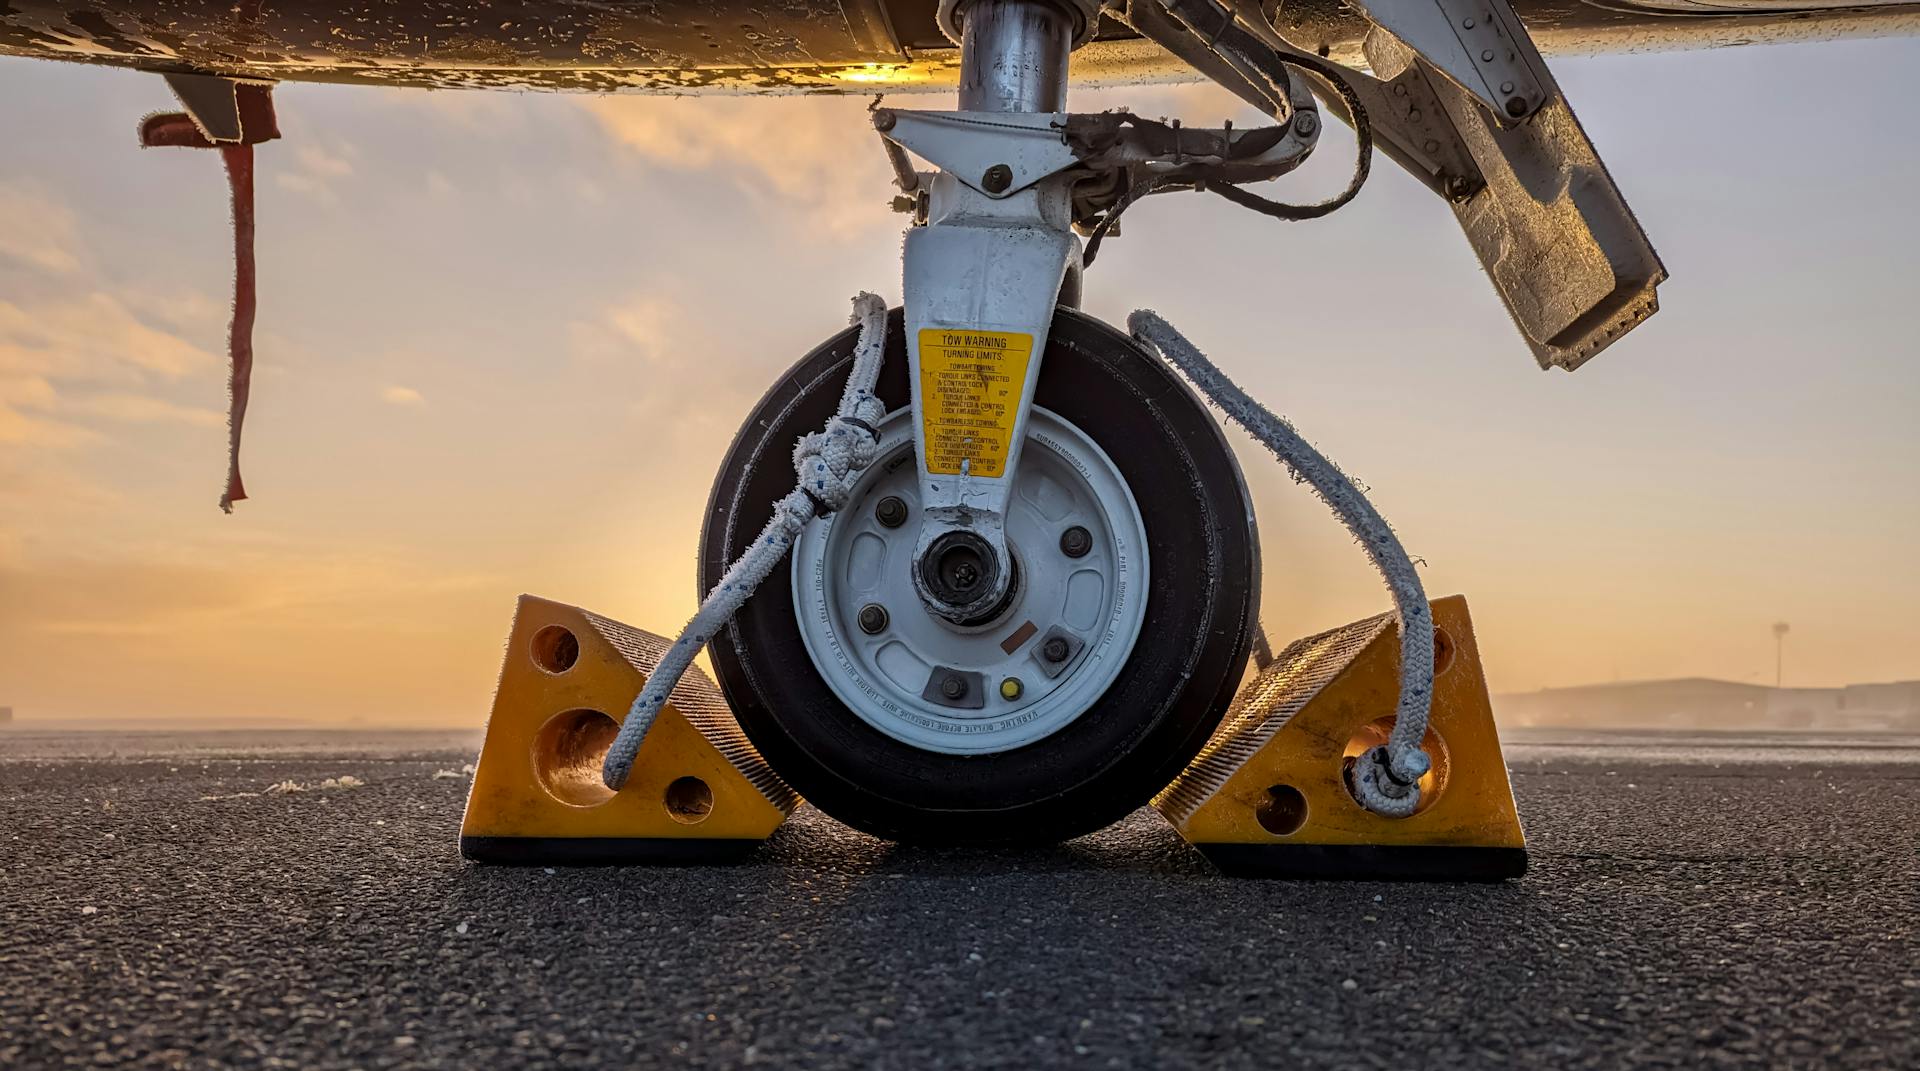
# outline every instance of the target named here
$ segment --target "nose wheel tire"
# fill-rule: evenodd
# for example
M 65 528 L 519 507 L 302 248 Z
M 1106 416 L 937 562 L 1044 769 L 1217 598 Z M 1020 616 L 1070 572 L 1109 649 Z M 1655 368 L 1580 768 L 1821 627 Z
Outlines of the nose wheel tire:
M 1187 764 L 1216 727 L 1244 670 L 1258 595 L 1257 542 L 1250 497 L 1219 427 L 1185 383 L 1114 328 L 1063 308 L 1053 322 L 1005 524 L 1014 577 L 1007 599 L 980 621 L 958 625 L 929 613 L 914 590 L 914 548 L 922 524 L 908 402 L 907 361 L 900 313 L 894 312 L 877 393 L 888 408 L 878 456 L 841 512 L 814 521 L 794 546 L 790 576 L 771 577 L 709 646 L 719 682 L 746 733 L 774 768 L 807 800 L 849 825 L 892 840 L 959 843 L 1048 842 L 1099 829 L 1145 803 Z M 707 591 L 765 524 L 771 503 L 791 487 L 791 444 L 833 412 L 850 367 L 856 332 L 848 329 L 801 360 L 762 398 L 731 446 L 713 489 L 700 549 L 700 590 Z

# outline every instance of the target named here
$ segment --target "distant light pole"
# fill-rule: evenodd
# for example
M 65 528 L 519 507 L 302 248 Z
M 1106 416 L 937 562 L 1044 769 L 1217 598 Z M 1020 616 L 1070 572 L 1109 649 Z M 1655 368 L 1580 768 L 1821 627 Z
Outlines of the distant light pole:
M 1776 688 L 1781 687 L 1782 681 L 1783 649 L 1784 636 L 1791 630 L 1789 624 L 1783 620 L 1773 624 L 1772 630 L 1776 643 Z

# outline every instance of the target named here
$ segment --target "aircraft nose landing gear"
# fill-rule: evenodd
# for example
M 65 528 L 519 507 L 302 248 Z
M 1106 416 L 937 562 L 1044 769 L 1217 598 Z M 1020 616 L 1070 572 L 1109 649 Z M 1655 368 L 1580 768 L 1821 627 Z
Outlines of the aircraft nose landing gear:
M 790 787 L 837 819 L 886 838 L 954 842 L 1050 841 L 1093 830 L 1151 800 L 1182 834 L 1226 862 L 1267 873 L 1512 877 L 1525 859 L 1462 603 L 1429 604 L 1411 560 L 1365 495 L 1289 426 L 1241 391 L 1168 322 L 1142 309 L 1123 333 L 1075 311 L 1083 270 L 1128 206 L 1157 191 L 1202 189 L 1280 220 L 1315 219 L 1349 202 L 1369 173 L 1373 140 L 1451 202 L 1542 365 L 1576 366 L 1648 314 L 1663 272 L 1519 26 L 1501 7 L 1497 48 L 1462 49 L 1481 16 L 1439 19 L 1366 0 L 1375 80 L 1299 49 L 1246 0 L 1107 0 L 1106 10 L 1262 109 L 1272 126 L 1200 129 L 1120 113 L 1065 113 L 1066 57 L 1101 13 L 1094 0 L 945 0 L 940 21 L 963 45 L 959 111 L 872 110 L 913 224 L 905 240 L 902 309 L 860 296 L 856 324 L 793 366 L 748 416 L 716 479 L 700 546 L 701 611 L 675 644 L 660 651 L 604 759 L 605 798 L 623 798 L 656 715 L 689 747 L 656 746 L 638 784 L 681 784 L 715 752 L 776 811 L 791 805 Z M 1240 469 L 1200 394 L 1249 431 L 1335 511 L 1388 583 L 1395 613 L 1293 644 L 1236 700 L 1258 608 L 1258 540 Z M 1315 94 L 1356 131 L 1360 156 L 1348 188 L 1321 204 L 1279 204 L 1241 187 L 1294 170 L 1322 131 Z M 678 709 L 701 696 L 672 690 L 698 649 L 709 644 L 719 683 L 747 741 Z M 699 824 L 682 791 L 660 831 Z
M 1064 113 L 1067 56 L 1099 15 L 1093 0 L 947 0 L 940 18 L 963 44 L 958 112 L 874 110 L 874 124 L 919 215 L 904 244 L 904 310 L 887 324 L 886 355 L 876 370 L 854 354 L 873 342 L 877 321 L 844 333 L 791 369 L 747 419 L 716 481 L 702 542 L 701 587 L 710 600 L 675 650 L 683 666 L 695 643 L 709 642 L 720 685 L 753 744 L 802 796 L 851 825 L 894 839 L 993 842 L 1058 839 L 1093 830 L 1144 804 L 1193 758 L 1219 723 L 1244 669 L 1258 603 L 1257 541 L 1244 483 L 1219 428 L 1188 384 L 1131 338 L 1068 309 L 1084 266 L 1076 226 L 1098 245 L 1130 202 L 1150 192 L 1278 177 L 1306 159 L 1319 132 L 1315 102 L 1301 73 L 1271 56 L 1248 66 L 1277 125 L 1249 130 L 1184 128 L 1120 113 Z M 649 682 L 607 760 L 608 785 L 619 788 L 665 689 Z M 860 462 L 826 466 L 808 452 L 823 421 L 836 436 L 865 431 Z M 1269 206 L 1289 218 L 1307 218 L 1344 204 L 1365 177 L 1365 109 L 1332 74 L 1362 130 L 1362 163 L 1348 192 L 1320 206 Z M 798 438 L 801 486 L 819 517 L 792 518 L 785 451 Z M 792 539 L 791 587 L 750 591 Z M 849 398 L 888 414 L 850 418 Z M 935 165 L 916 172 L 908 151 Z

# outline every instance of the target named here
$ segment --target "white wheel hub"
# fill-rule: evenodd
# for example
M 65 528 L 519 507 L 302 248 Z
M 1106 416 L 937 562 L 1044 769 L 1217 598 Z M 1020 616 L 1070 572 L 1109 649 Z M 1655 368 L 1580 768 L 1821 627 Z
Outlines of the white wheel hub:
M 879 452 L 845 508 L 808 526 L 793 549 L 792 582 L 798 628 L 815 667 L 837 697 L 873 728 L 914 747 L 947 754 L 991 754 L 1018 748 L 1055 733 L 1082 715 L 1107 691 L 1134 648 L 1144 621 L 1148 568 L 1144 522 L 1126 481 L 1098 445 L 1063 419 L 1035 405 L 1006 512 L 1006 539 L 1016 563 L 1016 588 L 1005 608 L 986 624 L 960 627 L 927 612 L 914 586 L 914 553 L 922 523 L 908 409 L 897 410 L 881 422 Z M 904 521 L 889 528 L 876 507 L 890 497 L 905 505 Z M 1062 543 L 1072 528 L 1086 536 L 1067 540 L 1075 556 Z

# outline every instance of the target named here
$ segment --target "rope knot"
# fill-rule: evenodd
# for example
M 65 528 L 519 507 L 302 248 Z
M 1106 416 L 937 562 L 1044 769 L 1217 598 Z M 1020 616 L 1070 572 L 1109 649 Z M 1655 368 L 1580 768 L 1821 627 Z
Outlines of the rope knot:
M 871 423 L 851 414 L 840 414 L 835 417 L 824 431 L 803 435 L 796 444 L 792 461 L 801 487 L 822 506 L 824 512 L 837 511 L 846 505 L 862 472 L 875 458 L 877 451 L 877 432 Z

